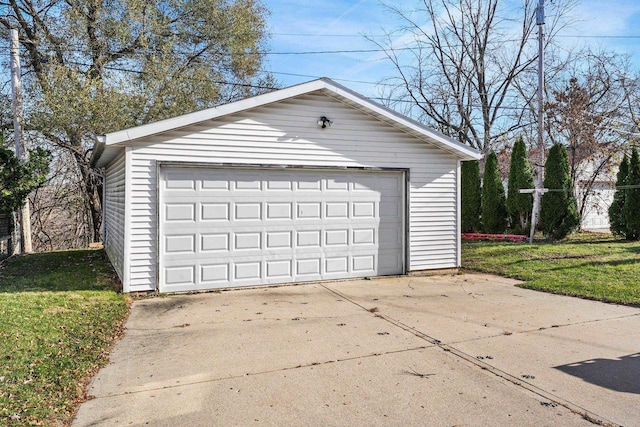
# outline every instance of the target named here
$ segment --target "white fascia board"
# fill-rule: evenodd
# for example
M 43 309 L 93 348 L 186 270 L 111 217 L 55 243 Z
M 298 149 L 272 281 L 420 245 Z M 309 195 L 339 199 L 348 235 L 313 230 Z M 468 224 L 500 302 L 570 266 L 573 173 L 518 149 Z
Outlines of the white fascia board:
M 101 136 L 106 145 L 110 145 L 133 140 L 188 126 L 205 121 L 268 104 L 324 88 L 326 84 L 324 80 L 320 79 L 283 89 L 252 97 L 238 101 L 183 115 L 119 131 L 114 132 Z
M 242 111 L 254 108 L 323 89 L 334 94 L 338 98 L 343 98 L 361 106 L 365 110 L 384 117 L 401 129 L 409 130 L 423 136 L 442 148 L 453 153 L 462 160 L 478 160 L 483 157 L 478 151 L 421 124 L 365 97 L 327 78 L 320 79 L 223 105 L 171 118 L 148 124 L 110 133 L 98 137 L 98 141 L 103 143 L 107 146 L 138 139 L 187 126 Z
M 326 88 L 339 96 L 350 100 L 364 107 L 397 123 L 401 128 L 405 128 L 421 134 L 440 145 L 444 148 L 454 152 L 463 160 L 479 160 L 483 157 L 481 153 L 474 149 L 423 125 L 416 121 L 380 104 L 376 103 L 365 97 L 345 87 L 332 81 Z

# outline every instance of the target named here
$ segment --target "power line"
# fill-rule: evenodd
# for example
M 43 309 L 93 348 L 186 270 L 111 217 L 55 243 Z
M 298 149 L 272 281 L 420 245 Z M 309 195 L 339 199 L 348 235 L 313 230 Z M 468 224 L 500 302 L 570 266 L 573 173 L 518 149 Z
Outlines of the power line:
M 246 83 L 232 82 L 222 80 L 196 79 L 194 80 L 222 85 L 242 87 L 265 90 L 275 90 L 280 89 L 276 87 Z M 407 99 L 395 98 L 375 97 L 370 96 L 367 98 L 382 103 L 388 102 L 397 103 L 413 104 L 420 108 L 420 102 L 416 103 L 415 101 Z M 137 70 L 123 67 L 109 66 L 104 66 L 106 70 L 132 73 L 140 75 L 149 73 L 142 70 Z M 523 106 L 519 107 L 513 106 L 503 106 L 494 107 L 494 109 L 514 111 L 522 111 L 531 110 L 531 106 Z M 322 76 L 319 76 L 281 72 L 267 71 L 270 73 L 318 79 Z M 333 80 L 375 85 L 379 84 L 384 85 L 384 83 L 371 82 L 358 80 L 340 79 L 333 79 Z M 430 101 L 431 105 L 447 106 L 456 109 L 457 105 L 451 103 Z M 634 135 L 638 134 L 629 132 L 617 129 L 607 127 L 602 129 L 610 130 L 616 132 Z M 85 67 L 91 67 L 91 64 L 74 61 L 68 61 L 68 63 Z M 469 107 L 476 109 L 481 108 L 481 105 L 471 105 Z
M 263 55 L 261 56 L 275 55 L 279 56 L 284 55 L 290 55 L 294 56 L 301 55 L 314 55 L 337 54 L 366 53 L 380 53 L 390 51 L 407 51 L 414 50 L 417 48 L 407 46 L 403 47 L 376 48 L 366 49 L 346 49 L 324 50 L 296 51 L 263 51 L 227 52 L 207 52 L 212 55 L 228 56 L 237 55 Z M 88 55 L 92 53 L 85 47 L 67 47 L 61 50 L 67 53 L 78 53 Z M 127 56 L 148 56 L 153 55 L 164 56 L 165 52 L 152 52 L 135 52 L 127 54 Z M 114 54 L 117 52 L 101 52 L 104 54 Z M 186 52 L 178 52 L 180 54 L 191 54 Z M 1 42 L 0 47 L 4 47 Z M 500 42 L 503 44 L 506 40 Z M 176 52 L 171 52 L 175 54 Z
M 272 36 L 302 37 L 319 37 L 342 38 L 350 38 L 373 37 L 386 37 L 390 35 L 384 34 L 357 34 L 353 33 L 331 34 L 322 34 L 300 33 L 268 33 Z
M 196 81 L 208 82 L 217 84 L 252 88 L 258 89 L 273 90 L 277 89 L 277 88 L 270 86 L 250 84 L 248 83 L 230 82 L 221 80 L 203 79 L 193 79 Z M 149 73 L 142 70 L 126 69 L 128 68 L 109 66 L 102 67 L 108 70 L 133 73 L 141 75 L 143 74 L 147 74 Z M 79 66 L 91 67 L 93 65 L 79 62 L 71 61 L 67 62 Z
M 560 35 L 556 34 L 555 37 L 562 38 L 568 38 L 589 39 L 640 39 L 640 35 Z
M 259 51 L 239 52 L 233 53 L 233 55 L 241 55 L 284 56 L 343 54 L 368 53 L 385 53 L 391 51 L 413 51 L 419 47 L 406 45 L 402 47 L 372 48 L 368 49 L 338 49 L 299 51 Z M 613 35 L 592 36 L 586 35 L 557 35 L 554 37 L 561 38 L 594 39 L 640 39 L 640 35 L 617 36 Z M 70 53 L 72 52 L 84 54 L 89 54 L 88 48 L 84 46 L 77 46 L 75 47 L 66 47 L 63 51 Z M 127 55 L 140 55 L 144 56 L 153 55 L 164 55 L 164 52 L 155 52 L 136 52 Z M 492 44 L 503 44 L 507 42 L 520 42 L 522 39 L 503 39 L 490 42 Z M 338 37 L 364 37 L 363 35 L 347 34 L 334 34 L 325 36 Z M 282 33 L 282 35 L 312 37 L 322 37 L 312 34 L 292 34 Z M 228 56 L 232 54 L 228 52 L 209 52 L 213 55 L 217 55 Z M 462 45 L 447 45 L 452 48 L 462 47 Z M 6 44 L 0 42 L 0 47 L 6 47 Z M 115 52 L 104 52 L 107 54 L 111 54 Z M 420 43 L 420 39 L 416 42 Z
M 271 71 L 267 71 L 268 73 L 278 75 L 282 75 L 296 77 L 302 77 L 307 78 L 318 79 L 324 77 L 324 76 L 301 74 L 285 72 Z M 339 81 L 356 83 L 372 85 L 379 85 L 379 82 L 366 81 L 360 80 L 346 79 L 336 78 L 332 78 L 332 80 Z

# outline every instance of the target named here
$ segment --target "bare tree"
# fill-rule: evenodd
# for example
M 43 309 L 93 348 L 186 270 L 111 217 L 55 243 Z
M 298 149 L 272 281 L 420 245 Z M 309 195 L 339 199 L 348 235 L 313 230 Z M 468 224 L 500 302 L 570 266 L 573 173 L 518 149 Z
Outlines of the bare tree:
M 494 149 L 528 123 L 528 106 L 536 93 L 536 85 L 530 85 L 526 74 L 534 73 L 537 54 L 534 34 L 536 1 L 524 0 L 519 9 L 513 10 L 511 2 L 496 0 L 422 0 L 417 9 L 405 10 L 398 6 L 386 6 L 404 23 L 401 27 L 388 33 L 384 42 L 369 39 L 383 49 L 395 70 L 395 75 L 383 80 L 390 98 L 396 102 L 411 103 L 416 118 L 465 143 L 484 152 Z M 573 6 L 573 0 L 554 5 L 547 23 L 547 40 L 552 40 L 555 33 L 567 23 L 562 20 L 565 11 Z
M 616 156 L 628 139 L 628 130 L 633 130 L 634 124 L 630 119 L 629 102 L 633 79 L 628 56 L 610 53 L 585 51 L 580 61 L 575 61 L 573 67 L 565 70 L 565 78 L 559 78 L 552 83 L 556 87 L 550 88 L 551 96 L 545 107 L 548 137 L 554 143 L 559 142 L 566 146 L 569 156 L 571 177 L 573 181 L 580 215 L 583 216 L 590 207 L 588 201 L 594 196 L 599 183 L 613 180 L 612 170 L 618 160 Z
M 45 185 L 35 191 L 30 195 L 33 239 L 34 251 L 41 251 L 86 247 L 89 243 L 91 232 L 89 228 L 90 221 L 88 217 L 87 200 L 83 197 L 82 178 L 69 155 L 58 151 L 50 164 L 51 170 L 49 179 Z

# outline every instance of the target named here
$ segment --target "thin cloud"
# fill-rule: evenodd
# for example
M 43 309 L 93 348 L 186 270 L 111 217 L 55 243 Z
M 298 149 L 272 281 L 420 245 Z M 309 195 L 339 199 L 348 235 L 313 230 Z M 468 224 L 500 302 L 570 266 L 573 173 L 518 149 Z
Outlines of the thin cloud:
M 329 24 L 323 32 L 321 32 L 325 34 L 329 32 L 329 30 L 333 30 L 334 28 L 342 19 L 350 14 L 364 3 L 368 1 L 369 0 L 360 0 L 359 2 L 348 9 L 344 12 L 337 18 Z

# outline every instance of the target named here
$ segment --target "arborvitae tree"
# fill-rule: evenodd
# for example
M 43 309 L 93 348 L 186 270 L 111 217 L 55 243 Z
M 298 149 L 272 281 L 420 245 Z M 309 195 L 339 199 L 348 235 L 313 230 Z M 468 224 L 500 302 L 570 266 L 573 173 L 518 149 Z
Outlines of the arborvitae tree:
M 627 232 L 625 211 L 626 193 L 627 189 L 623 187 L 628 185 L 629 165 L 628 156 L 624 155 L 617 174 L 616 189 L 612 203 L 608 210 L 609 216 L 610 229 L 613 234 L 619 236 L 626 236 Z
M 481 212 L 481 186 L 479 168 L 479 161 L 467 161 L 462 163 L 461 172 L 462 172 L 461 183 L 461 206 L 462 232 L 475 232 L 480 230 L 481 224 L 480 218 Z
M 482 221 L 483 230 L 488 233 L 503 233 L 507 225 L 507 215 L 505 203 L 505 191 L 500 176 L 497 157 L 494 152 L 490 152 L 486 158 L 483 181 L 482 192 Z
M 532 194 L 523 194 L 519 193 L 519 189 L 528 189 L 533 188 L 533 173 L 531 165 L 527 158 L 527 153 L 525 144 L 522 138 L 518 138 L 512 150 L 508 183 L 508 193 L 506 203 L 507 211 L 511 220 L 511 227 L 519 231 L 526 230 L 532 207 Z
M 551 190 L 542 196 L 540 217 L 542 229 L 547 236 L 553 239 L 561 239 L 578 228 L 580 221 L 575 198 L 573 194 L 573 184 L 571 178 L 567 151 L 563 145 L 556 143 L 549 152 L 545 167 L 544 188 Z
M 17 158 L 11 150 L 2 147 L 4 138 L 0 135 L 0 213 L 7 214 L 18 209 L 23 206 L 30 192 L 41 186 L 46 181 L 49 171 L 50 153 L 42 148 L 36 148 L 29 151 L 29 158 L 26 162 L 22 162 Z
M 626 222 L 626 238 L 630 240 L 640 240 L 640 188 L 627 188 L 625 196 L 624 214 Z M 640 158 L 636 147 L 634 144 L 629 165 L 629 172 L 627 184 L 629 186 L 640 186 Z

